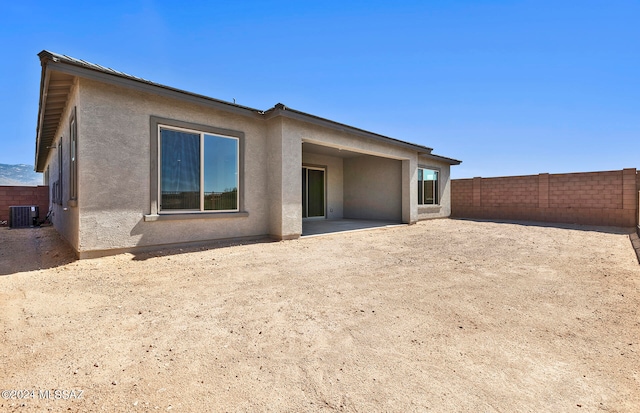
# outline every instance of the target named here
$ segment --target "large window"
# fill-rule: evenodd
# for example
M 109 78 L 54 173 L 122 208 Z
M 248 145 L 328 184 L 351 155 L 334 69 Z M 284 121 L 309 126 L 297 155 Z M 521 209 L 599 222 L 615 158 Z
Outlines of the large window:
M 438 178 L 439 172 L 435 170 L 423 168 L 418 168 L 418 205 L 437 205 L 439 202 L 439 191 Z
M 165 212 L 178 211 L 239 211 L 239 138 L 224 136 L 192 130 L 159 125 L 160 189 L 160 210 Z

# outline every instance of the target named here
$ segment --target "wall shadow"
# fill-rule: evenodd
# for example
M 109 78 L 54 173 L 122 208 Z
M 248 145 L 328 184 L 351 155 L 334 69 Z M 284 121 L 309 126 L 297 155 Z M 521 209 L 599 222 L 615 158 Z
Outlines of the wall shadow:
M 197 242 L 188 244 L 174 245 L 156 245 L 148 247 L 140 247 L 140 249 L 129 252 L 133 256 L 132 261 L 142 261 L 153 258 L 171 256 L 209 250 L 229 248 L 238 246 L 247 245 L 271 243 L 276 241 L 267 237 L 255 237 L 257 238 L 243 239 L 213 240 Z
M 6 227 L 0 228 L 0 277 L 18 273 L 58 267 L 76 261 L 76 256 L 74 251 L 52 226 L 42 226 L 42 227 L 11 229 Z
M 453 217 L 449 219 L 456 220 L 482 222 L 488 222 L 500 224 L 512 224 L 524 226 L 547 227 L 593 232 L 597 232 L 622 235 L 627 235 L 632 233 L 636 230 L 633 228 L 606 226 L 598 226 L 578 224 L 547 222 L 532 221 L 510 220 L 488 219 Z
M 130 231 L 130 236 L 140 236 L 135 247 L 116 250 L 104 255 L 113 255 L 123 253 L 127 253 L 133 255 L 132 260 L 139 261 L 143 261 L 152 258 L 169 256 L 208 250 L 226 248 L 244 245 L 277 242 L 265 235 L 246 237 L 241 237 L 212 240 L 203 240 L 188 242 L 161 244 L 153 244 L 153 241 L 149 242 L 149 234 L 158 223 L 148 223 L 141 219 Z

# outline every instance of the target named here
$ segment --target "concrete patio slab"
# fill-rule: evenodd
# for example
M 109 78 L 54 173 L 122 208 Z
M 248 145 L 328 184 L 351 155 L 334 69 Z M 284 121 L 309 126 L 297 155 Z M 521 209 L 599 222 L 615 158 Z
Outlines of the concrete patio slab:
M 398 222 L 390 221 L 367 220 L 351 219 L 330 220 L 323 219 L 319 220 L 313 220 L 303 221 L 303 237 L 318 236 L 341 232 L 348 232 L 365 230 L 406 225 Z

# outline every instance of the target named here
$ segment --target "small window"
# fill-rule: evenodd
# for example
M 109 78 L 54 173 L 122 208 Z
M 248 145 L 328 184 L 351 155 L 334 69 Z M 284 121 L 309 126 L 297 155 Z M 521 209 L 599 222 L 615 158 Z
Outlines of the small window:
M 159 152 L 160 211 L 166 212 L 179 211 L 224 211 L 231 212 L 239 210 L 239 138 L 191 130 L 159 125 Z
M 438 181 L 439 172 L 435 170 L 423 168 L 418 168 L 418 205 L 437 205 L 439 202 L 439 179 Z
M 76 111 L 74 107 L 70 121 L 70 137 L 69 160 L 70 177 L 69 196 L 70 200 L 77 200 L 77 154 L 77 134 L 76 115 Z

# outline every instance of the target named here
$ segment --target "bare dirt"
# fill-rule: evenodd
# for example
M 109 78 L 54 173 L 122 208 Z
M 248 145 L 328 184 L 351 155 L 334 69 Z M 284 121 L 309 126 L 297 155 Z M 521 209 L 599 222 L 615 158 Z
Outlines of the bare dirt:
M 409 226 L 286 241 L 178 250 L 77 261 L 52 228 L 0 231 L 0 390 L 24 390 L 2 395 L 0 412 L 62 411 L 87 412 L 183 411 L 188 412 L 222 411 L 471 412 L 640 412 L 640 268 L 626 232 L 613 229 L 575 227 L 569 228 L 438 219 Z

